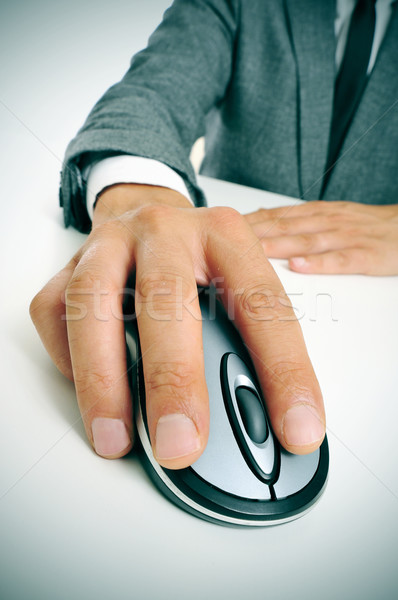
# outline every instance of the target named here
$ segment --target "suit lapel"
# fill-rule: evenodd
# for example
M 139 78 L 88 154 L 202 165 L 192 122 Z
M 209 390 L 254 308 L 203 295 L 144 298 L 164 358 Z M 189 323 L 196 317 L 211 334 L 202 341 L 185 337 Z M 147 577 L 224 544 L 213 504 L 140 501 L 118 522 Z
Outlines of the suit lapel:
M 319 197 L 326 160 L 333 103 L 333 96 L 335 73 L 335 43 L 334 22 L 336 11 L 336 0 L 285 0 L 291 29 L 292 43 L 296 57 L 298 77 L 298 127 L 299 167 L 301 178 L 302 197 L 307 200 Z
M 388 142 L 385 138 L 385 121 L 393 123 L 392 117 L 398 113 L 398 81 L 397 68 L 398 46 L 398 3 L 393 4 L 393 11 L 390 22 L 376 60 L 375 65 L 368 82 L 342 148 L 342 157 L 333 170 L 327 191 L 327 196 L 332 197 L 334 189 L 338 190 L 341 186 L 340 182 L 352 177 L 352 162 L 350 157 L 362 152 L 361 146 L 366 145 L 367 151 L 373 153 L 373 164 L 377 163 L 380 146 L 385 147 Z M 396 148 L 391 148 L 391 153 L 396 154 Z M 390 157 L 386 156 L 383 160 L 388 161 Z

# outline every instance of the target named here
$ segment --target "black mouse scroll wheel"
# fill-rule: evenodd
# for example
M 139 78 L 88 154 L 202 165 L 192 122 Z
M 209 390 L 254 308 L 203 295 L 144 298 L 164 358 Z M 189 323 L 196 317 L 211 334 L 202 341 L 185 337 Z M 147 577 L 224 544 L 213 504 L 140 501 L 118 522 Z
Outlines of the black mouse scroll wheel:
M 235 392 L 237 403 L 242 421 L 248 436 L 255 444 L 261 444 L 265 442 L 269 434 L 269 432 L 266 417 L 262 402 L 256 393 L 252 390 L 244 386 L 240 386 L 236 388 Z

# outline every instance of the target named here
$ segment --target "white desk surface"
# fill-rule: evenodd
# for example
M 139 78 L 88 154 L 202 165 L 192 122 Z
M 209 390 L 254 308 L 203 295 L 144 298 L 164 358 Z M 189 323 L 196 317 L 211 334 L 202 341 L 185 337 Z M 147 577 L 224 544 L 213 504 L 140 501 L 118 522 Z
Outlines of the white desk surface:
M 121 75 L 110 66 L 125 55 L 131 30 L 112 31 L 105 46 L 97 48 L 101 58 L 110 56 L 102 74 L 94 70 L 99 57 L 90 50 L 99 32 L 105 40 L 106 24 L 114 8 L 133 11 L 139 3 L 119 0 L 110 6 L 103 1 L 96 3 L 96 31 L 89 32 L 90 3 L 83 2 L 83 11 L 74 0 L 65 14 L 59 15 L 50 2 L 24 3 L 24 20 L 16 3 L 10 6 L 0 43 L 14 51 L 11 64 L 1 66 L 2 81 L 7 83 L 0 105 L 2 140 L 1 153 L 2 229 L 0 238 L 2 266 L 1 323 L 0 518 L 0 598 L 7 600 L 104 600 L 110 598 L 165 599 L 239 599 L 248 597 L 273 599 L 395 599 L 398 587 L 398 462 L 397 458 L 398 386 L 398 277 L 376 278 L 357 276 L 305 276 L 289 272 L 284 261 L 272 261 L 296 308 L 325 398 L 331 459 L 329 484 L 319 504 L 306 516 L 287 525 L 261 529 L 231 529 L 209 524 L 186 514 L 166 501 L 153 487 L 134 455 L 118 461 L 106 461 L 93 454 L 85 438 L 72 386 L 54 369 L 28 317 L 28 303 L 37 290 L 69 259 L 85 237 L 75 231 L 64 229 L 56 198 L 60 163 L 65 145 L 103 89 Z M 262 192 L 201 177 L 210 204 L 229 204 L 243 211 L 284 203 L 283 199 Z M 143 28 L 144 36 L 153 28 L 167 2 L 148 2 Z M 79 9 L 80 18 L 71 59 L 86 53 L 88 64 L 70 60 L 70 46 L 64 45 Z M 84 75 L 89 68 L 94 68 L 91 85 Z M 84 83 L 76 90 L 76 77 Z

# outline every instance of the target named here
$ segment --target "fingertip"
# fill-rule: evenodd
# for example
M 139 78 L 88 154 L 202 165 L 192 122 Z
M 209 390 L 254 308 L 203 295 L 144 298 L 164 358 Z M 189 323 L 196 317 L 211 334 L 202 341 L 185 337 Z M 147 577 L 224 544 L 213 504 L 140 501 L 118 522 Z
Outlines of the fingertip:
M 301 272 L 305 273 L 310 271 L 310 263 L 307 258 L 303 257 L 294 257 L 289 259 L 289 267 L 292 271 Z
M 198 460 L 202 453 L 205 448 L 200 448 L 199 451 L 193 453 L 183 457 L 170 459 L 162 459 L 155 457 L 160 466 L 167 469 L 174 470 L 184 469 L 189 467 L 194 464 L 196 460 Z
M 314 406 L 308 403 L 300 403 L 289 408 L 283 416 L 281 428 L 282 445 L 290 452 L 296 454 L 307 454 L 316 450 L 321 444 L 325 436 L 325 431 L 326 427 L 324 418 Z
M 196 426 L 193 420 L 183 413 L 162 415 L 157 422 L 154 447 L 154 454 L 156 459 L 162 466 L 172 469 L 177 469 L 184 468 L 191 465 L 200 455 L 203 451 L 205 443 Z
M 125 455 L 131 450 L 133 443 L 132 437 L 123 420 L 114 418 L 104 417 L 95 417 L 91 423 L 92 441 L 93 447 L 96 453 L 103 458 L 112 459 L 121 457 Z

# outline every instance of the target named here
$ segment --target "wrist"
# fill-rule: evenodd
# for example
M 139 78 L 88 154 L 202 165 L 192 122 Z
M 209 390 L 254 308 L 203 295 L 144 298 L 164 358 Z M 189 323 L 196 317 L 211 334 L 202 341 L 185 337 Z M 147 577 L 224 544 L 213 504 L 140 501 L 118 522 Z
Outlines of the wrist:
M 127 184 L 123 183 L 113 185 L 106 188 L 98 195 L 94 210 L 93 221 L 93 227 L 99 224 L 119 216 L 129 211 L 134 210 L 143 206 L 153 204 L 163 204 L 176 207 L 185 208 L 192 208 L 192 203 L 182 194 L 169 188 L 151 185 L 135 184 Z

